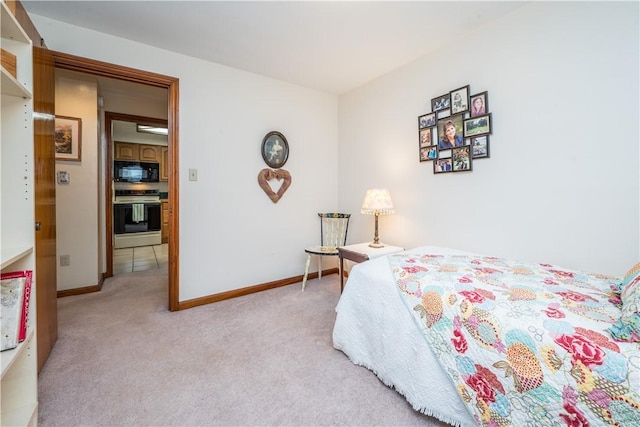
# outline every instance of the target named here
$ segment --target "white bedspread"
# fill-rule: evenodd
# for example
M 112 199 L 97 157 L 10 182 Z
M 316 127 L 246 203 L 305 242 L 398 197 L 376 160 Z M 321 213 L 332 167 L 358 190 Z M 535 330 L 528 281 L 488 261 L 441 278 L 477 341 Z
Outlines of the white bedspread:
M 336 308 L 337 316 L 333 332 L 333 346 L 346 354 L 353 363 L 367 368 L 376 374 L 383 383 L 396 389 L 416 410 L 456 426 L 473 426 L 477 425 L 462 402 L 453 385 L 435 358 L 430 348 L 416 327 L 414 321 L 402 301 L 392 276 L 386 255 L 357 265 L 352 268 L 343 293 Z M 467 252 L 439 247 L 427 247 L 429 253 L 454 254 L 471 254 Z

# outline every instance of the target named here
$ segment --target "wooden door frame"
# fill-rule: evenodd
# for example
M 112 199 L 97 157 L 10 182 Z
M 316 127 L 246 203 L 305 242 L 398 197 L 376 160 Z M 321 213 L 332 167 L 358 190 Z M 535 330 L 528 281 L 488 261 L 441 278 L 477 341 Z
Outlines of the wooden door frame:
M 168 272 L 168 307 L 170 311 L 180 310 L 179 302 L 179 229 L 178 146 L 178 124 L 179 82 L 177 78 L 94 60 L 55 51 L 50 51 L 54 59 L 55 68 L 63 69 L 163 88 L 168 89 L 168 113 L 167 117 L 168 137 L 168 171 L 169 215 Z M 105 192 L 105 208 L 112 204 L 111 192 L 111 182 L 110 175 L 106 175 L 106 187 L 110 189 Z M 107 262 L 107 270 L 104 277 L 111 277 L 113 273 L 113 260 Z M 105 215 L 106 227 L 112 227 L 112 215 Z M 112 160 L 112 154 L 107 150 L 107 169 L 111 170 L 109 165 Z M 107 251 L 113 250 L 113 242 L 107 238 Z

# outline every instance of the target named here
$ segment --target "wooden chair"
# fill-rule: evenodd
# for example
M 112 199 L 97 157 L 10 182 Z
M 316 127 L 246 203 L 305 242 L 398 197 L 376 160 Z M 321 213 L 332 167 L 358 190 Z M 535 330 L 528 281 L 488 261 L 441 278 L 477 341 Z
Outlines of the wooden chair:
M 322 258 L 325 256 L 338 256 L 337 246 L 344 246 L 346 242 L 350 214 L 336 213 L 317 213 L 321 220 L 320 224 L 321 228 L 321 246 L 311 246 L 304 249 L 307 254 L 304 277 L 302 284 L 302 291 L 304 291 L 308 275 L 309 268 L 312 255 L 318 256 L 318 278 L 321 279 L 322 271 Z

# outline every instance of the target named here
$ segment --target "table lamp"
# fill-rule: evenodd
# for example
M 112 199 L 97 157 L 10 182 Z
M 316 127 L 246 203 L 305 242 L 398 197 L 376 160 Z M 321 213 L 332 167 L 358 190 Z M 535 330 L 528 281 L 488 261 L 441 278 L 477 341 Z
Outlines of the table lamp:
M 384 244 L 380 243 L 378 233 L 378 219 L 379 215 L 386 215 L 394 213 L 393 205 L 389 193 L 387 189 L 368 189 L 365 196 L 361 209 L 361 214 L 375 215 L 375 233 L 373 242 L 369 244 L 370 247 L 375 248 L 380 248 L 385 246 Z

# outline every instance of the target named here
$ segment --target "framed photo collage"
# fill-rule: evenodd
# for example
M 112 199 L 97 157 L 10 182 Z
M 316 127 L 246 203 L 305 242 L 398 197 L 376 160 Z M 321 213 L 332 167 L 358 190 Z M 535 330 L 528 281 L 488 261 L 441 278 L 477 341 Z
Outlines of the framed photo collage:
M 467 85 L 431 99 L 431 112 L 418 116 L 419 152 L 419 158 L 420 162 L 432 161 L 434 174 L 441 173 L 471 171 L 474 159 L 489 158 L 489 136 L 492 132 L 492 117 L 488 107 L 488 91 L 470 95 L 470 86 Z

